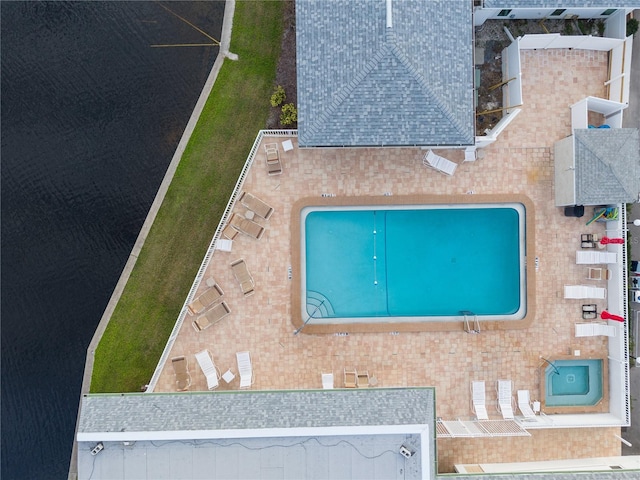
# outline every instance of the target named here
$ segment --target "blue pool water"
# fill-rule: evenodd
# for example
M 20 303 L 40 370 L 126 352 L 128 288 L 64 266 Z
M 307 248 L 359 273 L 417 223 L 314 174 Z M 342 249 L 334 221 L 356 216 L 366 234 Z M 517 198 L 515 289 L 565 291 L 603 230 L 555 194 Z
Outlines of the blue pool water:
M 597 404 L 602 398 L 603 394 L 602 360 L 597 359 L 557 360 L 552 363 L 556 367 L 548 366 L 545 370 L 545 403 L 547 407 L 558 406 L 588 406 Z
M 306 207 L 302 212 L 302 229 L 303 315 L 315 318 L 378 319 L 392 317 L 422 317 L 426 320 L 460 318 L 461 311 L 469 311 L 486 319 L 522 319 L 525 313 L 524 248 L 524 207 L 520 204 L 498 205 L 465 205 L 384 207 L 384 210 L 371 207 L 348 207 L 340 208 Z

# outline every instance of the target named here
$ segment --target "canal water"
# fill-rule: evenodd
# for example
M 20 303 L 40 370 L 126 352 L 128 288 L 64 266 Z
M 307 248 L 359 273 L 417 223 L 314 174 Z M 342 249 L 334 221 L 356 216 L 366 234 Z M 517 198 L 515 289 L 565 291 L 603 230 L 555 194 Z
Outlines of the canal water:
M 2 256 L 1 261 L 1 394 L 1 478 L 6 479 L 61 479 L 67 477 L 87 346 L 102 315 L 216 57 L 217 46 L 157 47 L 151 45 L 212 44 L 211 40 L 186 23 L 188 21 L 219 41 L 225 2 L 1 2 L 1 157 Z

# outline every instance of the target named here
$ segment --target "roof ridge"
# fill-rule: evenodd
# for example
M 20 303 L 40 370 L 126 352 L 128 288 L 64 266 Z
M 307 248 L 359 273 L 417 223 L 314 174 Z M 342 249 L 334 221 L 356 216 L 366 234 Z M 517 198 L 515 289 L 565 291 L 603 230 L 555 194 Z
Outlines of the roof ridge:
M 461 136 L 465 135 L 465 128 L 460 123 L 451 110 L 438 94 L 437 95 L 429 85 L 424 77 L 418 70 L 409 60 L 402 49 L 400 49 L 393 41 L 390 50 L 397 59 L 407 70 L 425 92 L 428 97 L 432 98 L 434 102 L 443 114 Z
M 321 127 L 325 124 L 328 119 L 348 97 L 348 95 L 356 89 L 358 85 L 362 83 L 373 69 L 377 66 L 386 55 L 390 49 L 384 44 L 372 57 L 359 72 L 356 72 L 355 76 L 340 91 L 335 94 L 333 99 L 321 115 L 318 115 L 312 125 L 310 125 L 305 129 L 308 135 L 315 135 Z
M 592 146 L 600 147 L 600 143 L 592 143 L 590 138 L 584 136 L 580 136 L 575 139 L 587 150 L 594 160 L 598 162 L 602 170 L 610 172 L 610 179 L 616 182 L 621 190 L 628 194 L 628 192 L 624 184 L 616 173 L 616 170 L 610 162 L 603 159 L 599 151 L 599 148 L 593 149 Z

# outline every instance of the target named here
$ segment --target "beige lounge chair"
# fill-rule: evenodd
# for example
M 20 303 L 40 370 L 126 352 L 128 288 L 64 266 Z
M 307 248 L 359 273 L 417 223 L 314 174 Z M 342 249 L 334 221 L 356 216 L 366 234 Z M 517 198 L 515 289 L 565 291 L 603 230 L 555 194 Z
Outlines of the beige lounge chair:
M 252 295 L 256 291 L 254 290 L 255 284 L 253 278 L 250 273 L 243 259 L 239 259 L 231 263 L 232 271 L 241 288 L 243 294 L 246 296 Z
M 236 354 L 238 369 L 240 377 L 240 384 L 239 388 L 243 389 L 246 388 L 250 388 L 254 382 L 254 378 L 250 353 L 251 352 L 246 351 L 242 352 L 237 352 Z
M 198 317 L 193 321 L 192 325 L 196 331 L 201 331 L 220 321 L 230 313 L 230 310 L 227 304 L 223 301 L 215 306 L 204 314 Z
M 370 379 L 368 371 L 364 370 L 366 371 L 358 371 L 357 376 L 357 386 L 360 388 L 366 388 L 370 386 Z
M 188 359 L 184 356 L 179 356 L 171 359 L 174 372 L 175 376 L 176 386 L 177 391 L 187 391 L 191 384 L 191 377 L 189 373 L 188 366 Z
M 207 380 L 207 386 L 208 390 L 212 390 L 218 387 L 220 378 L 220 372 L 214 363 L 211 355 L 208 350 L 204 350 L 195 354 L 196 359 Z
M 212 305 L 223 296 L 223 292 L 219 285 L 215 284 L 213 286 L 194 299 L 187 307 L 189 311 L 192 315 L 196 315 L 202 312 Z
M 251 194 L 247 192 L 243 192 L 239 199 L 240 203 L 260 217 L 267 219 L 271 216 L 274 210 L 273 208 L 260 199 Z
M 240 232 L 246 235 L 255 239 L 260 239 L 264 233 L 265 229 L 257 223 L 243 217 L 237 214 L 233 214 L 230 220 L 229 224 L 234 228 Z
M 472 406 L 472 410 L 476 416 L 478 420 L 488 420 L 488 413 L 486 407 L 486 402 L 485 381 L 472 381 L 471 386 Z
M 592 280 L 610 280 L 610 270 L 597 267 L 596 268 L 592 267 L 588 267 L 587 279 Z
M 454 174 L 457 167 L 457 164 L 443 157 L 436 154 L 431 150 L 428 150 L 424 157 L 423 162 L 424 165 L 447 175 L 451 176 Z
M 270 143 L 265 145 L 267 171 L 270 176 L 274 175 L 278 175 L 282 173 L 282 165 L 279 156 L 278 146 L 277 143 Z
M 512 384 L 511 380 L 498 380 L 497 383 L 496 388 L 498 396 L 497 406 L 498 410 L 502 415 L 504 420 L 510 420 L 514 419 L 513 403 L 512 388 Z
M 356 388 L 357 386 L 357 378 L 358 380 L 357 372 L 354 368 L 354 370 L 347 370 L 345 367 L 344 372 L 344 384 L 345 388 Z
M 238 235 L 239 231 L 231 226 L 228 223 L 222 231 L 222 236 L 226 237 L 227 239 L 232 240 Z

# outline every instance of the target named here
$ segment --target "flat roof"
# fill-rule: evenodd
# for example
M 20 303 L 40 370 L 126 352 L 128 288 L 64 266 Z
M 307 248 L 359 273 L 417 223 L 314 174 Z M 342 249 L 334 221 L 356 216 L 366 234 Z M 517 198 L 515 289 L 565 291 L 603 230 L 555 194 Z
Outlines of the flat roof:
M 433 388 L 378 388 L 350 390 L 335 389 L 329 390 L 207 392 L 173 394 L 107 394 L 85 395 L 82 400 L 78 425 L 78 468 L 79 478 L 222 478 L 354 478 L 433 478 L 435 474 L 435 401 Z M 99 442 L 105 448 L 96 455 L 90 453 Z M 399 452 L 403 446 L 413 454 L 407 458 Z

